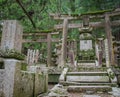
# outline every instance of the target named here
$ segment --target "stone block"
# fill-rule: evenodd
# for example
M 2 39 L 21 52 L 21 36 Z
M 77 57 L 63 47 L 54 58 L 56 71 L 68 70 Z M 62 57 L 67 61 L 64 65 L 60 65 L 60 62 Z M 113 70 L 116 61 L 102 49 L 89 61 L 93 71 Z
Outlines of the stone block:
M 81 76 L 75 75 L 77 76 L 68 76 L 66 77 L 66 81 L 70 81 L 79 82 L 109 82 L 109 77 L 107 76 Z

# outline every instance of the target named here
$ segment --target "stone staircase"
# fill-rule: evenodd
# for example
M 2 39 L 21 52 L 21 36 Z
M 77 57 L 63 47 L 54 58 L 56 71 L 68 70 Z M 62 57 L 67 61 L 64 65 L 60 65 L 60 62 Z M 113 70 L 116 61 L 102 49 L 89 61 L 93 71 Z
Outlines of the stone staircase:
M 71 71 L 67 69 L 69 68 L 64 68 L 64 69 L 60 77 L 59 82 L 61 84 L 67 87 L 68 92 L 83 92 L 81 93 L 89 91 L 98 92 L 107 92 L 112 91 L 112 86 L 116 86 L 116 83 L 111 81 L 111 80 L 108 74 L 107 69 L 97 68 L 98 69 L 94 68 L 95 69 L 91 71 L 87 66 L 85 69 L 85 72 L 83 69 L 79 70 L 75 70 Z

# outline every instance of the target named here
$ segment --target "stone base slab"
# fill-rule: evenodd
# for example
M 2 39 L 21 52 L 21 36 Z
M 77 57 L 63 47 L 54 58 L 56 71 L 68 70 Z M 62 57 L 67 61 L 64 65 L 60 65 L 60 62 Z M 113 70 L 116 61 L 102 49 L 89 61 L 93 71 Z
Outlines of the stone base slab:
M 67 91 L 70 92 L 83 92 L 83 93 L 87 91 L 91 91 L 98 92 L 98 91 L 103 92 L 107 92 L 112 91 L 112 88 L 109 86 L 68 86 Z

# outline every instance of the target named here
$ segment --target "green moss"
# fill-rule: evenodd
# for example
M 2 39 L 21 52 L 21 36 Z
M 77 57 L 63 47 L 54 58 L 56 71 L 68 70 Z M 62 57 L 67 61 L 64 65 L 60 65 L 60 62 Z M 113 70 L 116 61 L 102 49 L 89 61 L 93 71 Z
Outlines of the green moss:
M 26 71 L 27 71 L 27 64 L 26 63 L 22 63 L 21 66 L 21 70 Z
M 4 50 L 0 50 L 0 57 L 5 58 L 14 58 L 20 60 L 24 60 L 25 59 L 25 55 L 20 53 L 17 51 L 13 49 L 9 50 L 10 49 L 6 49 Z

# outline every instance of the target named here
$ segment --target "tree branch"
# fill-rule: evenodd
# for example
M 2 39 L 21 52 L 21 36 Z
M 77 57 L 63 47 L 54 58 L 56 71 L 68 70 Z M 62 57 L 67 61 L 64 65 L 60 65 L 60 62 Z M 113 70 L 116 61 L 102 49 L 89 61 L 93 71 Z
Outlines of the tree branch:
M 29 19 L 31 22 L 34 28 L 36 28 L 36 26 L 31 17 L 24 7 L 19 0 L 16 0 L 16 1 L 20 6 Z

